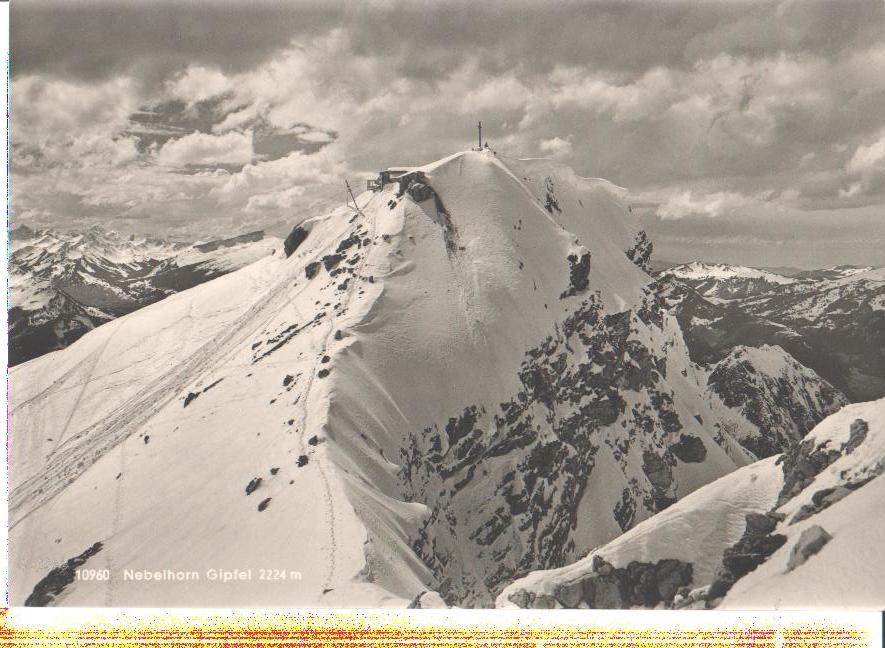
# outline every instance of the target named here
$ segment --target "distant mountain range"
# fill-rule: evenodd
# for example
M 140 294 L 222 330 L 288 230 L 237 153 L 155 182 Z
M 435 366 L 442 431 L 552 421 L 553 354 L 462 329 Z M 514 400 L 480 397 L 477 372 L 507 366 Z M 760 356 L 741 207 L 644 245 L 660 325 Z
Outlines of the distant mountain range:
M 194 244 L 171 242 L 153 238 L 125 238 L 96 226 L 76 235 L 21 226 L 10 232 L 9 289 L 9 362 L 11 366 L 67 346 L 95 327 L 171 295 L 250 264 L 281 246 L 281 240 L 258 231 L 226 239 Z
M 842 266 L 822 270 L 802 271 L 791 277 L 764 270 L 730 265 L 695 262 L 670 268 L 657 274 L 663 296 L 682 327 L 692 360 L 705 364 L 718 362 L 738 346 L 778 345 L 845 394 L 853 401 L 868 400 L 885 396 L 885 268 Z

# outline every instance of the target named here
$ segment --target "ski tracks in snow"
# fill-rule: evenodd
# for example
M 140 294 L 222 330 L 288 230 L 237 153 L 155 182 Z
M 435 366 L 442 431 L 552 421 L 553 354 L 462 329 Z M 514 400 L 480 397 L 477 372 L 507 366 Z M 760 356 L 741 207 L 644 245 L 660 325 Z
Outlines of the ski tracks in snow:
M 323 497 L 325 504 L 329 543 L 327 572 L 323 586 L 323 593 L 331 591 L 335 576 L 337 547 L 335 531 L 337 520 L 335 512 L 334 499 L 327 474 L 323 464 L 325 452 L 323 458 L 317 458 L 317 468 L 321 478 L 324 492 Z M 300 432 L 299 445 L 301 454 L 306 454 L 305 440 L 311 391 L 317 377 L 321 358 L 325 356 L 337 329 L 336 325 L 337 319 L 334 315 L 330 319 L 330 327 L 315 357 L 314 365 L 309 375 L 308 382 L 304 392 L 304 404 L 301 410 Z M 359 280 L 350 281 L 343 301 L 342 313 L 347 313 L 355 294 L 358 290 Z M 368 221 L 369 239 L 374 240 L 376 229 L 376 215 L 368 219 L 360 208 L 359 213 Z M 362 256 L 354 274 L 355 280 L 363 277 L 363 269 L 370 254 L 366 252 Z M 374 198 L 374 195 L 363 208 L 368 207 Z
M 212 339 L 201 346 L 172 370 L 157 377 L 106 416 L 64 441 L 48 459 L 47 464 L 42 472 L 27 479 L 9 494 L 10 530 L 57 495 L 110 450 L 142 426 L 174 399 L 230 348 L 245 341 L 257 331 L 274 312 L 288 300 L 293 272 L 288 273 L 263 297 L 229 325 L 223 334 Z
M 101 419 L 68 438 L 64 437 L 101 359 L 117 331 L 113 332 L 101 346 L 45 390 L 20 404 L 16 409 L 39 402 L 61 388 L 66 379 L 79 372 L 84 374 L 80 390 L 58 440 L 49 454 L 45 468 L 12 490 L 9 500 L 10 530 L 53 499 L 100 459 L 115 448 L 120 447 L 120 472 L 125 473 L 125 457 L 124 442 L 234 348 L 254 335 L 291 297 L 290 291 L 293 274 L 290 270 L 259 300 L 226 327 L 225 332 L 202 345 L 171 370 L 160 375 Z M 335 581 L 337 547 L 335 499 L 323 456 L 316 459 L 322 485 L 329 539 L 327 571 L 323 584 L 324 591 L 331 590 Z M 306 454 L 306 438 L 309 400 L 322 357 L 326 355 L 337 328 L 334 314 L 329 320 L 329 329 L 317 354 L 304 394 L 299 441 L 302 454 Z M 119 530 L 123 474 L 117 482 L 110 540 Z M 351 281 L 345 294 L 342 313 L 347 313 L 359 288 L 359 281 Z M 361 215 L 366 219 L 370 238 L 374 239 L 377 224 L 374 215 L 368 218 L 361 209 Z M 112 605 L 114 600 L 114 582 L 109 582 L 104 596 L 106 605 Z M 356 277 L 361 277 L 369 256 L 366 252 L 357 267 Z M 339 236 L 331 244 L 337 244 Z

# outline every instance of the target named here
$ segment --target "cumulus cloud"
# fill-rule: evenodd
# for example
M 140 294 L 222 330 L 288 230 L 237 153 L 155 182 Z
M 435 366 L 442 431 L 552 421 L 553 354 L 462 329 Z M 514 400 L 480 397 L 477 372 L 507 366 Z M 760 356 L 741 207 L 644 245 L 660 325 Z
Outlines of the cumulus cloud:
M 563 139 L 557 136 L 552 138 L 540 140 L 538 147 L 541 152 L 549 155 L 555 159 L 560 159 L 568 157 L 572 152 L 572 147 L 571 138 Z
M 689 190 L 668 196 L 666 200 L 657 206 L 657 214 L 664 219 L 677 219 L 695 215 L 701 215 L 713 218 L 720 216 L 747 204 L 751 201 L 746 197 L 734 192 L 718 192 L 707 194 L 695 194 Z
M 233 165 L 249 163 L 254 156 L 251 131 L 247 132 L 231 132 L 221 135 L 213 135 L 197 132 L 169 141 L 158 150 L 155 156 L 156 160 L 160 165 L 173 167 L 190 166 L 202 166 L 228 164 Z
M 246 212 L 252 213 L 270 209 L 274 210 L 289 209 L 293 207 L 306 191 L 305 186 L 296 186 L 280 190 L 267 193 L 253 195 L 248 200 L 245 209 Z
M 885 131 L 882 131 L 875 140 L 868 144 L 863 144 L 859 146 L 847 164 L 847 170 L 851 173 L 858 173 L 862 174 L 870 171 L 885 170 Z
M 656 218 L 668 221 L 745 219 L 749 208 L 769 213 L 853 209 L 884 202 L 885 43 L 880 32 L 885 6 L 880 0 L 847 0 L 841 3 L 779 1 L 745 3 L 566 3 L 555 6 L 434 4 L 342 8 L 331 5 L 265 5 L 247 10 L 223 3 L 171 11 L 162 7 L 54 6 L 51 12 L 13 6 L 13 196 L 25 207 L 88 220 L 96 210 L 115 210 L 148 226 L 152 201 L 163 206 L 163 226 L 191 227 L 196 220 L 215 228 L 242 213 L 277 224 L 288 213 L 321 207 L 340 193 L 341 181 L 394 164 L 418 164 L 474 145 L 476 120 L 483 119 L 483 133 L 500 154 L 549 156 L 573 164 L 579 175 L 607 178 L 657 203 Z M 177 29 L 188 38 L 169 37 Z

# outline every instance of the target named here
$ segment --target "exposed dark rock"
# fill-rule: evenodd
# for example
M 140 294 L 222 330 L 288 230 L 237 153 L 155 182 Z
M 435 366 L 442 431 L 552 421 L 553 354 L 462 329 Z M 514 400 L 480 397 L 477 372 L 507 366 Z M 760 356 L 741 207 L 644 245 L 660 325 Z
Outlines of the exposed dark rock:
M 813 525 L 803 530 L 795 545 L 792 547 L 787 567 L 787 572 L 792 571 L 806 562 L 812 556 L 817 553 L 832 539 L 831 535 L 818 525 Z
M 680 460 L 687 463 L 697 463 L 705 460 L 707 452 L 706 447 L 700 438 L 690 435 L 682 434 L 679 441 L 670 447 L 671 452 Z
M 278 467 L 274 467 L 270 469 L 270 473 L 271 475 L 275 475 L 279 472 L 279 468 Z
M 430 186 L 424 173 L 419 171 L 404 174 L 398 180 L 398 197 L 407 194 L 416 202 L 419 203 L 436 195 L 434 190 Z
M 336 253 L 341 253 L 345 252 L 349 249 L 354 246 L 361 246 L 361 242 L 359 234 L 357 232 L 353 232 L 349 237 L 340 241 L 336 249 Z
M 588 252 L 583 254 L 579 257 L 575 254 L 568 255 L 567 260 L 569 264 L 570 284 L 569 288 L 560 295 L 561 299 L 583 292 L 589 287 L 589 276 L 591 268 L 591 254 Z
M 434 190 L 426 184 L 419 182 L 414 182 L 408 187 L 407 192 L 415 201 L 419 203 L 429 199 L 436 195 L 435 194 Z
M 508 598 L 519 607 L 524 609 L 528 609 L 532 600 L 534 599 L 534 595 L 526 590 L 518 590 L 518 591 L 511 593 Z
M 867 422 L 859 418 L 854 420 L 850 427 L 850 435 L 849 440 L 845 446 L 844 449 L 845 454 L 850 454 L 863 443 L 866 438 L 869 428 Z
M 321 311 L 315 315 L 313 319 L 301 325 L 297 323 L 293 323 L 277 334 L 267 340 L 268 346 L 260 355 L 254 355 L 252 362 L 256 363 L 274 353 L 281 348 L 294 338 L 302 331 L 310 326 L 317 325 L 325 316 L 325 312 Z
M 625 483 L 623 499 L 615 509 L 622 530 L 630 528 L 639 516 L 660 511 L 676 500 L 671 470 L 677 461 L 665 444 L 682 429 L 671 395 L 656 388 L 667 367 L 662 358 L 636 335 L 639 321 L 633 312 L 602 314 L 601 299 L 592 294 L 568 314 L 552 334 L 527 352 L 518 373 L 520 388 L 494 411 L 486 411 L 487 405 L 469 405 L 436 423 L 414 431 L 400 455 L 400 481 L 404 499 L 426 504 L 432 512 L 412 538 L 412 547 L 436 578 L 435 587 L 449 604 L 476 605 L 494 598 L 506 584 L 531 570 L 555 568 L 579 558 L 573 537 L 578 524 L 577 505 L 583 496 L 601 444 L 607 444 L 616 461 L 625 462 L 632 445 L 638 445 L 639 457 L 647 452 L 652 479 Z M 458 555 L 468 551 L 485 558 L 486 569 L 467 572 L 457 569 Z M 650 405 L 628 411 L 622 393 L 628 389 L 644 393 Z M 625 431 L 616 444 L 600 432 L 620 420 Z M 469 500 L 471 516 L 456 517 Z M 476 499 L 477 487 L 486 495 Z M 601 592 L 612 588 L 602 583 Z
M 261 501 L 258 505 L 257 510 L 260 512 L 264 511 L 269 505 L 269 502 L 270 504 L 272 498 L 268 497 Z
M 641 230 L 636 236 L 633 247 L 626 251 L 627 257 L 638 267 L 647 273 L 651 273 L 650 261 L 653 251 L 653 243 L 649 240 L 645 230 Z
M 779 518 L 766 514 L 749 513 L 746 517 L 746 526 L 743 536 L 733 545 L 724 551 L 721 565 L 715 576 L 708 593 L 709 600 L 717 599 L 725 595 L 738 580 L 755 569 L 765 561 L 786 542 L 786 536 L 772 533 Z
M 200 392 L 189 392 L 186 396 L 184 400 L 183 407 L 186 407 L 194 400 L 200 395 Z
M 314 446 L 318 445 L 319 441 L 318 437 L 315 435 L 308 440 L 308 444 Z
M 147 444 L 149 443 L 150 437 L 149 435 L 145 435 L 143 439 L 144 443 Z
M 89 548 L 79 555 L 66 561 L 66 563 L 53 569 L 42 579 L 36 584 L 32 592 L 25 600 L 24 606 L 31 607 L 44 607 L 49 605 L 61 594 L 63 590 L 75 580 L 77 569 L 83 565 L 90 558 L 99 552 L 104 545 L 100 542 L 96 542 Z
M 613 510 L 613 515 L 618 523 L 623 533 L 633 526 L 635 518 L 636 503 L 630 490 L 626 488 L 622 492 L 622 498 L 615 506 Z
M 321 379 L 327 377 L 331 371 L 328 369 L 323 368 L 325 369 L 321 369 L 317 374 L 317 377 Z
M 752 536 L 764 536 L 773 533 L 780 519 L 769 514 L 752 512 L 745 515 L 745 534 Z
M 644 295 L 639 309 L 637 309 L 637 315 L 642 321 L 648 325 L 655 325 L 658 329 L 663 329 L 664 316 L 667 311 L 667 306 L 660 294 L 660 285 L 656 282 L 644 288 Z
M 672 474 L 670 466 L 663 460 L 661 456 L 649 451 L 644 451 L 642 469 L 651 484 L 657 489 L 663 491 L 667 491 L 670 487 L 672 483 Z
M 245 492 L 247 496 L 249 495 L 257 489 L 263 481 L 261 477 L 252 478 L 245 488 Z
M 406 607 L 406 609 L 422 609 L 421 602 L 421 598 L 428 590 L 423 590 L 417 594 L 410 602 Z
M 314 261 L 315 262 L 308 263 L 305 267 L 305 274 L 307 279 L 311 279 L 315 277 L 319 270 L 320 266 L 320 262 Z
M 205 393 L 219 384 L 225 379 L 223 378 L 219 378 L 205 387 L 203 388 L 201 393 Z
M 298 457 L 297 461 L 297 465 L 298 467 L 302 467 L 308 464 L 309 459 L 307 455 L 302 454 Z
M 294 378 L 294 376 L 290 375 L 287 374 L 284 378 L 282 382 L 283 386 L 287 386 L 293 382 Z
M 326 270 L 330 273 L 345 257 L 341 254 L 333 254 L 324 256 L 321 260 Z
M 284 251 L 287 258 L 291 256 L 306 239 L 308 235 L 307 231 L 299 225 L 293 228 L 293 229 L 284 241 Z
M 654 390 L 651 393 L 652 404 L 657 412 L 664 430 L 670 434 L 674 434 L 680 431 L 683 427 L 675 408 L 672 396 L 670 394 Z
M 816 447 L 813 439 L 807 439 L 790 447 L 779 460 L 784 474 L 784 483 L 778 499 L 778 507 L 798 494 L 814 481 L 815 477 L 840 457 L 842 453 L 838 450 L 825 448 L 826 442 Z
M 880 474 L 885 465 L 880 465 L 873 473 L 858 481 L 854 482 L 850 482 L 840 485 L 819 490 L 813 494 L 811 503 L 803 505 L 797 512 L 790 521 L 791 525 L 809 518 L 843 499 L 854 491 L 867 484 Z
M 769 353 L 779 353 L 784 366 L 781 373 L 763 373 L 753 366 L 752 356 L 742 349 L 737 349 L 717 364 L 709 376 L 708 385 L 730 407 L 737 409 L 759 429 L 758 434 L 740 440 L 741 444 L 758 457 L 762 458 L 788 451 L 791 445 L 799 442 L 815 425 L 845 402 L 844 396 L 822 380 L 808 378 L 801 372 L 808 371 L 779 349 L 772 349 Z
M 552 596 L 545 594 L 535 594 L 531 600 L 530 607 L 534 609 L 555 609 L 559 607 L 557 600 Z
M 560 585 L 556 590 L 554 594 L 555 598 L 566 608 L 577 608 L 583 598 L 584 587 L 582 581 L 580 581 Z
M 544 206 L 547 211 L 552 214 L 555 210 L 558 214 L 562 211 L 554 192 L 554 183 L 552 178 L 548 176 L 545 179 L 545 185 L 546 193 Z
M 666 602 L 671 602 L 674 598 L 678 590 L 692 582 L 693 574 L 693 565 L 674 559 L 665 559 L 658 562 L 656 568 L 655 577 L 658 594 L 660 600 Z
M 616 568 L 599 556 L 594 556 L 591 573 L 577 580 L 561 584 L 554 590 L 554 598 L 522 590 L 511 594 L 510 600 L 521 607 L 544 608 L 558 607 L 575 608 L 584 603 L 592 609 L 617 609 L 633 607 L 654 607 L 660 604 L 670 605 L 679 589 L 689 585 L 693 578 L 693 565 L 674 559 L 664 559 L 654 563 L 631 561 L 626 567 Z

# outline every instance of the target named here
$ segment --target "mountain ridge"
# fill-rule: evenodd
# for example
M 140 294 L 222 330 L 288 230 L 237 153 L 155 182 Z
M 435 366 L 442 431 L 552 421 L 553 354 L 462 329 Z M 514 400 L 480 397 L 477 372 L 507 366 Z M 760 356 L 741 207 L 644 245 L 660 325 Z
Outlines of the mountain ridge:
M 430 591 L 450 604 L 486 606 L 513 580 L 535 569 L 559 567 L 667 509 L 689 494 L 755 459 L 737 440 L 751 434 L 753 425 L 706 388 L 709 372 L 691 362 L 680 328 L 646 270 L 650 242 L 607 183 L 579 178 L 569 169 L 545 160 L 515 161 L 486 152 L 462 152 L 416 169 L 378 192 L 364 192 L 353 204 L 301 221 L 288 241 L 286 254 L 267 255 L 242 269 L 176 294 L 96 329 L 65 349 L 12 370 L 10 536 L 11 601 L 39 595 L 50 566 L 78 557 L 111 571 L 109 581 L 68 583 L 51 604 L 166 605 L 404 605 Z M 131 565 L 203 573 L 211 568 L 298 571 L 297 583 L 250 581 L 231 586 L 200 579 L 184 588 L 168 582 L 132 583 L 119 574 Z

